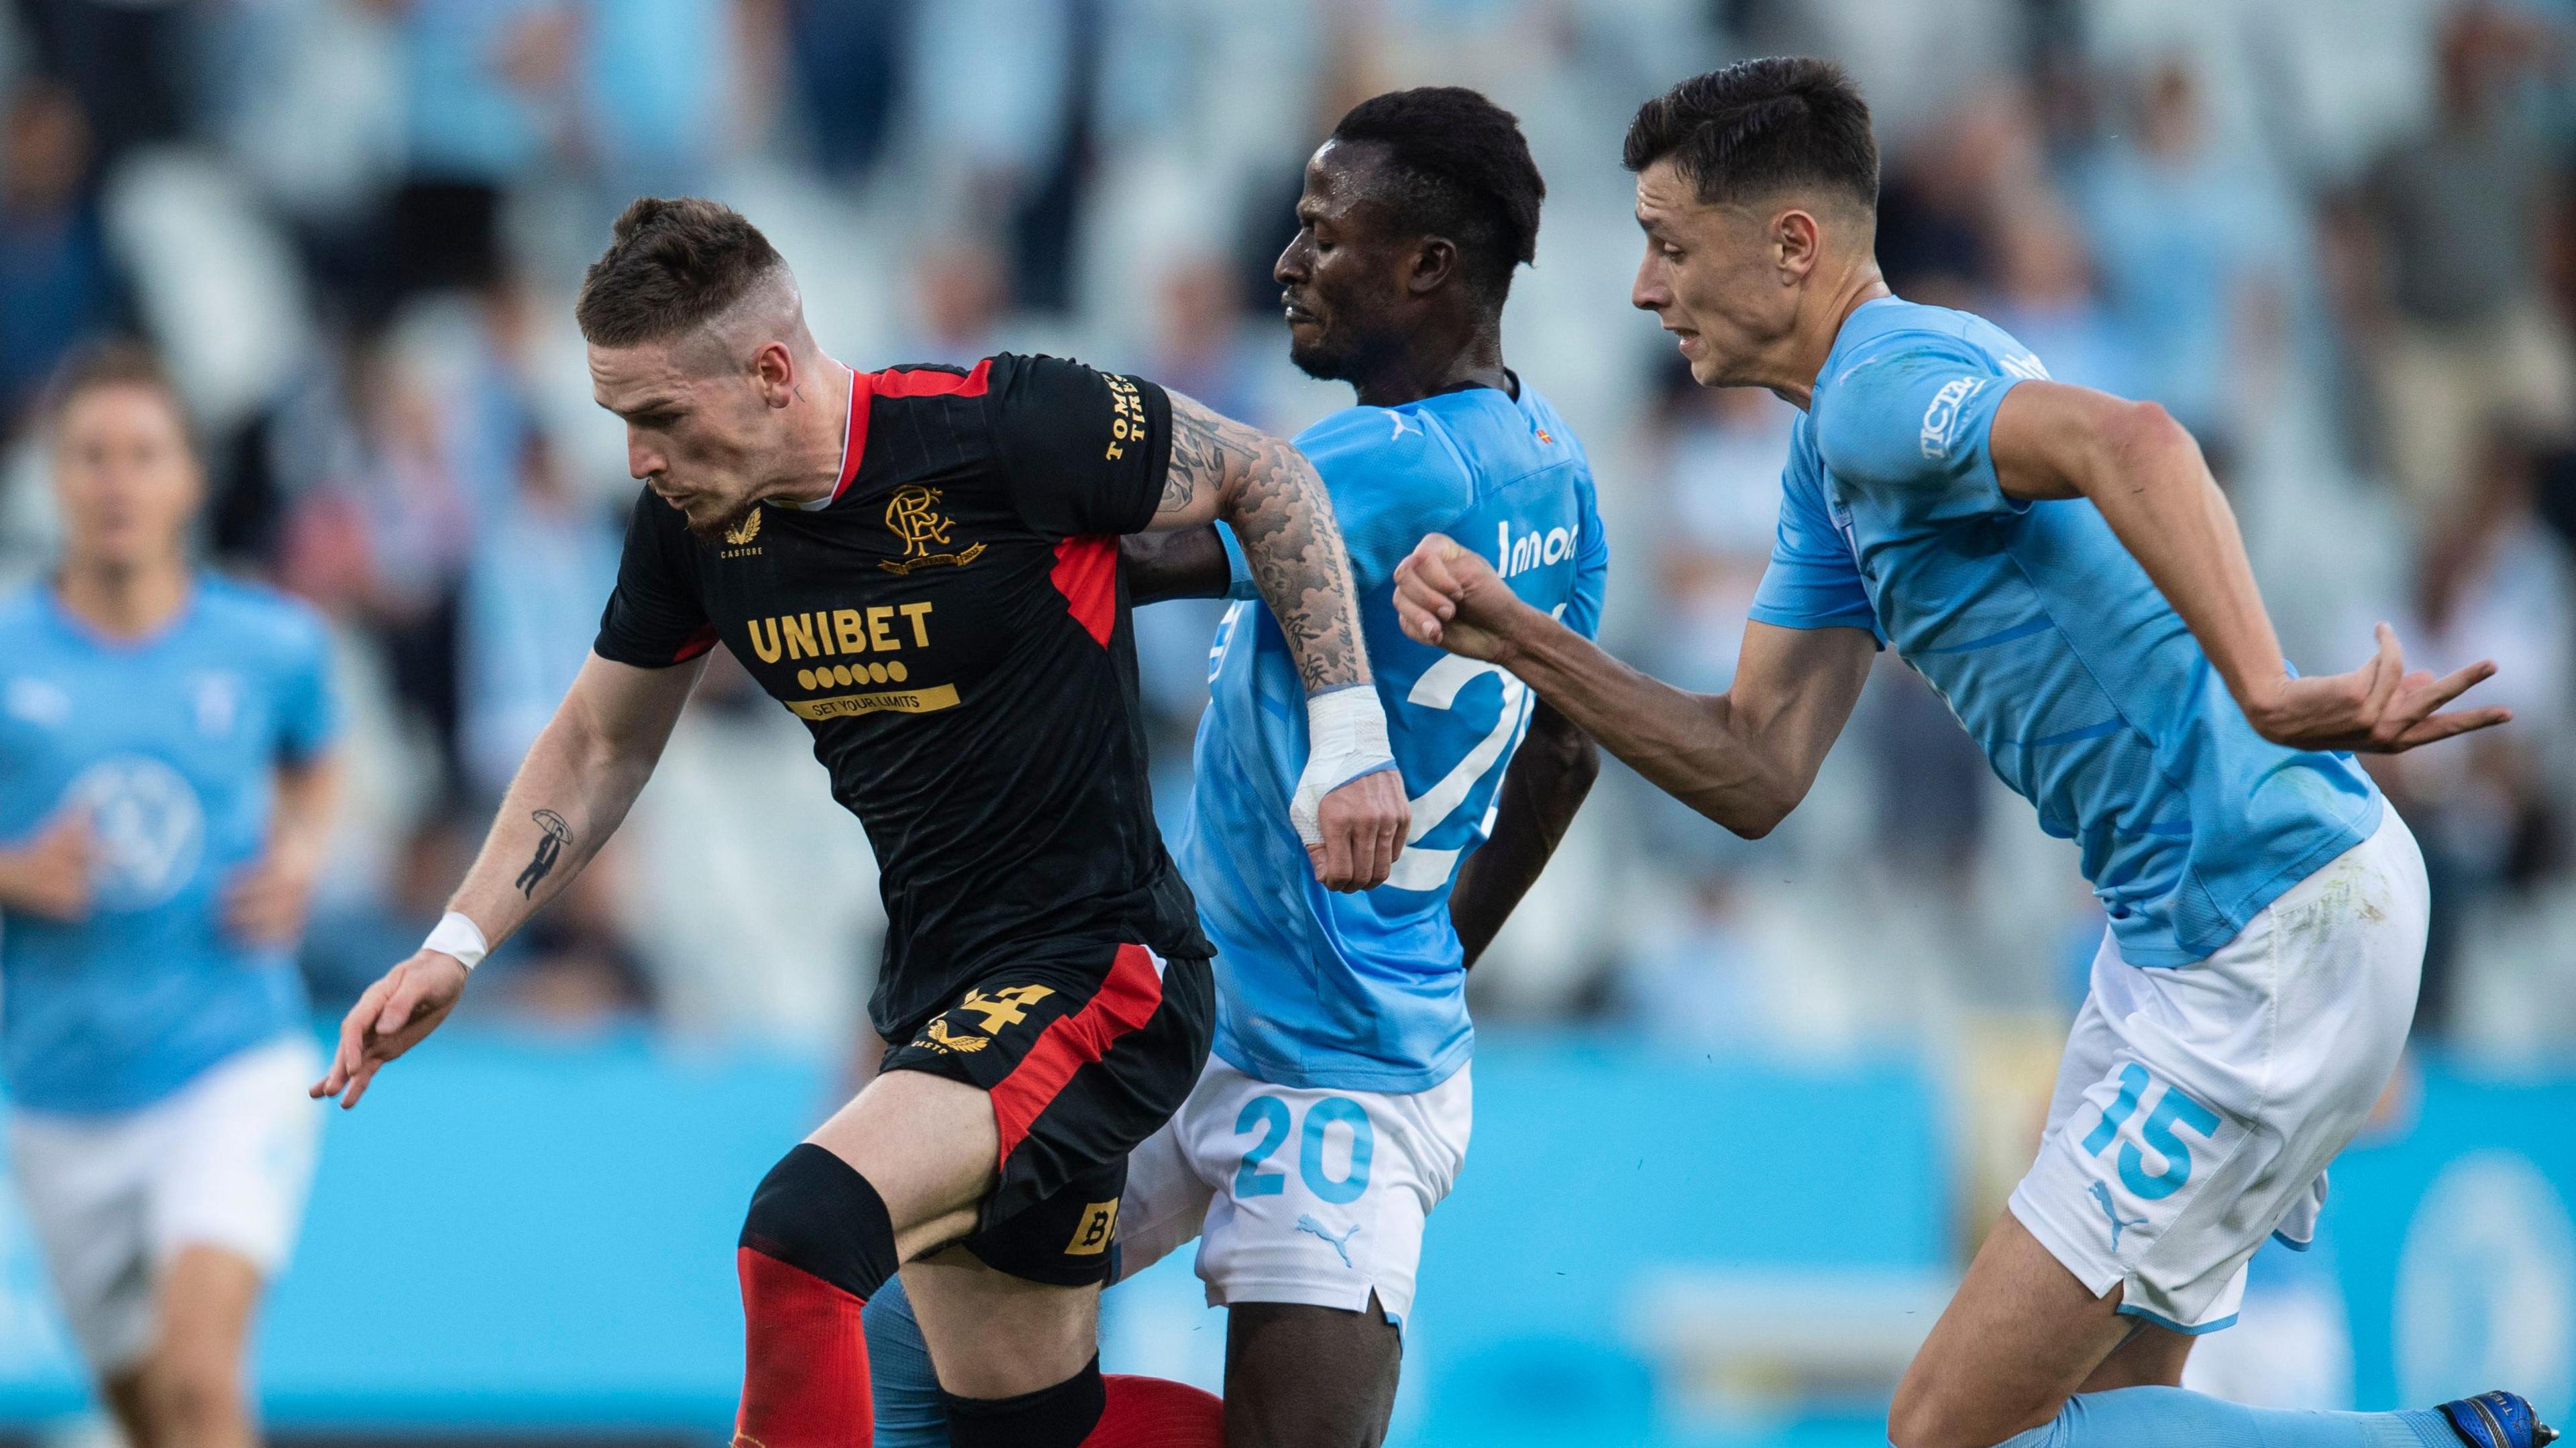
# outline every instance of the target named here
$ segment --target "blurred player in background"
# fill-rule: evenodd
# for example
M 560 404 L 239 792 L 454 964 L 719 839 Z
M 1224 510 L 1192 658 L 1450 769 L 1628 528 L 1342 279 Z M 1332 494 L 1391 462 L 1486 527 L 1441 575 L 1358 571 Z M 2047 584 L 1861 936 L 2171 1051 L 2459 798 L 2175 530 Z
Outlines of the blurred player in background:
M 2159 408 L 2049 381 L 2037 358 L 1984 319 L 1894 298 L 1873 257 L 1879 166 L 1867 108 L 1846 77 L 1823 61 L 1768 58 L 1688 80 L 1641 109 L 1625 143 L 1647 247 L 1631 300 L 1658 315 L 1703 386 L 1763 386 L 1798 406 L 1777 542 L 1728 692 L 1695 697 L 1638 674 L 1517 597 L 1475 552 L 1434 536 L 1403 565 L 1399 600 L 1414 636 L 1505 666 L 1658 785 L 1743 835 L 1765 834 L 1804 796 L 1885 643 L 1932 682 L 2050 834 L 2073 839 L 2110 922 L 2062 1065 L 2042 1152 L 1899 1387 L 1889 1421 L 1896 1448 L 2109 1448 L 2176 1443 L 2524 1447 L 2549 1439 L 2522 1398 L 2498 1392 L 2416 1413 L 2309 1414 L 2247 1409 L 2176 1388 L 2193 1338 L 2233 1321 L 2248 1259 L 2269 1234 L 2299 1245 L 2312 1235 L 2327 1165 L 2360 1127 L 2400 1058 L 2420 978 L 2429 890 L 2413 838 L 2345 750 L 2395 752 L 2505 721 L 2502 709 L 2436 712 L 2493 669 L 2411 675 L 2384 625 L 2375 658 L 2353 673 L 2303 680 L 2285 664 L 2230 512 L 2190 435 Z
M 1315 747 L 1279 810 L 1321 886 L 1350 891 L 1383 882 L 1401 847 L 1408 813 L 1370 676 L 1348 564 L 1322 483 L 1294 449 L 1146 381 L 1038 356 L 860 374 L 820 352 L 786 262 L 741 215 L 706 200 L 645 198 L 629 207 L 577 303 L 598 402 L 627 423 L 631 472 L 644 481 L 593 656 L 526 760 L 446 919 L 421 950 L 370 989 L 345 1020 L 339 1057 L 315 1091 L 358 1101 L 375 1072 L 443 1020 L 487 946 L 516 930 L 598 851 L 649 776 L 709 651 L 720 639 L 771 695 L 807 722 L 835 794 L 869 829 L 891 927 L 871 1015 L 890 1048 L 873 1082 L 775 1167 L 752 1198 L 737 1253 L 749 1343 L 736 1441 L 759 1448 L 849 1448 L 873 1436 L 862 1306 L 900 1267 L 937 1356 L 950 1435 L 963 1448 L 1111 1446 L 1173 1425 L 1114 1400 L 1097 1367 L 1096 1304 L 1130 1152 L 1178 1109 L 1203 1065 L 1213 1024 L 1211 949 L 1153 822 L 1120 534 L 1228 522 L 1287 629 Z
M 253 1442 L 244 1353 L 261 1290 L 288 1257 L 312 1171 L 319 1115 L 300 1087 L 320 1065 L 292 952 L 324 850 L 337 780 L 326 633 L 302 604 L 196 569 L 189 553 L 204 480 L 178 396 L 146 353 L 113 346 L 74 361 L 53 400 L 53 469 L 64 542 L 53 576 L 0 602 L 0 1014 L 12 1167 L 76 1338 L 117 1420 L 136 1448 L 221 1448 Z
M 1384 94 L 1353 108 L 1308 163 L 1296 234 L 1277 262 L 1295 363 L 1314 377 L 1350 382 L 1360 404 L 1322 420 L 1295 439 L 1326 481 L 1348 545 L 1376 682 L 1413 812 L 1407 844 L 1386 884 L 1364 894 L 1331 894 L 1314 882 L 1284 812 L 1308 754 L 1294 657 L 1229 530 L 1214 526 L 1129 538 L 1127 574 L 1138 598 L 1235 597 L 1212 651 L 1212 700 L 1199 729 L 1189 827 L 1177 849 L 1218 957 L 1216 1056 L 1177 1117 L 1134 1154 L 1119 1224 L 1120 1273 L 1136 1272 L 1194 1237 L 1210 1303 L 1229 1307 L 1225 1423 L 1231 1448 L 1357 1448 L 1382 1441 L 1394 1400 L 1427 1214 L 1448 1193 L 1465 1158 L 1472 1115 L 1464 974 L 1541 871 L 1592 784 L 1599 760 L 1591 741 L 1502 670 L 1406 639 L 1392 606 L 1393 568 L 1423 534 L 1443 530 L 1488 547 L 1516 596 L 1589 638 L 1597 626 L 1608 560 L 1584 451 L 1551 406 L 1503 363 L 1500 319 L 1515 267 L 1533 259 L 1544 185 L 1514 118 L 1475 91 L 1443 87 Z M 879 1448 L 937 1446 L 933 1385 L 918 1373 L 880 1378 Z M 871 1334 L 901 1343 L 890 1359 L 921 1363 L 899 1294 L 871 1305 Z

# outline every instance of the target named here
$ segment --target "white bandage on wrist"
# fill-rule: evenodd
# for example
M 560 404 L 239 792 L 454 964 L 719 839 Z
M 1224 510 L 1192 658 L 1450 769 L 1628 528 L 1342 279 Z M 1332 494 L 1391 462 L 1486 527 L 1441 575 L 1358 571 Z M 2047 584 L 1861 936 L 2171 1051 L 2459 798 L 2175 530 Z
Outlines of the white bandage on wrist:
M 1384 712 L 1374 687 L 1363 683 L 1308 698 L 1309 756 L 1291 805 L 1291 820 L 1302 841 L 1309 846 L 1322 844 L 1319 815 L 1322 798 L 1357 777 L 1394 766 Z
M 472 919 L 460 912 L 448 911 L 424 941 L 422 948 L 447 954 L 457 959 L 469 973 L 485 958 L 489 949 L 485 936 Z

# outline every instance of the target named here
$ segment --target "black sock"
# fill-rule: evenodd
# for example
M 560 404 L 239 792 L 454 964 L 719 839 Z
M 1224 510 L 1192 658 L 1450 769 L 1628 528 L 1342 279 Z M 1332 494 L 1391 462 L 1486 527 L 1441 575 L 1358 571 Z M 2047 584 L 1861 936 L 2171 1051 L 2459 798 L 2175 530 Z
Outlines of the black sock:
M 942 1392 L 953 1448 L 1077 1448 L 1099 1422 L 1105 1406 L 1105 1388 L 1096 1355 L 1079 1373 L 1057 1385 L 1006 1399 L 973 1399 Z

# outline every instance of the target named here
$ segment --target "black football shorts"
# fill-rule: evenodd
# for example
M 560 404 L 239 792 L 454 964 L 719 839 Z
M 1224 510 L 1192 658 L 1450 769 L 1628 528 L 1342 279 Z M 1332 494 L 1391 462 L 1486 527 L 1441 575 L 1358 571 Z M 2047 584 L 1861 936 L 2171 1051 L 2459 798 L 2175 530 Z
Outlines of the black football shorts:
M 993 969 L 887 1053 L 879 1069 L 926 1071 L 975 1086 L 989 1093 L 999 1133 L 998 1184 L 981 1208 L 977 1230 L 961 1244 L 994 1269 L 1037 1282 L 1073 1286 L 1106 1281 L 1128 1154 L 1175 1114 L 1194 1087 L 1209 1052 L 1214 1016 L 1213 970 L 1207 959 L 1164 960 L 1142 945 L 1069 942 Z

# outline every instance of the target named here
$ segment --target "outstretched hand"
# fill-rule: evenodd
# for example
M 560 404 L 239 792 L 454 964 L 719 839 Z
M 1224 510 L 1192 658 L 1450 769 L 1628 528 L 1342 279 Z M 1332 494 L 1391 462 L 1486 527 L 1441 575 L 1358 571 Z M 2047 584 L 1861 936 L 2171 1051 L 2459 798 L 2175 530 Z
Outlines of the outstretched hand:
M 309 1089 L 315 1099 L 337 1096 L 344 1110 L 356 1106 L 383 1065 L 402 1055 L 433 1031 L 453 1008 L 465 985 L 467 970 L 457 959 L 443 952 L 424 949 L 398 965 L 370 987 L 344 1017 L 334 1058 L 324 1079 Z
M 1481 556 L 1444 535 L 1428 534 L 1396 569 L 1394 598 L 1403 631 L 1415 640 L 1476 659 L 1500 663 L 1511 650 L 1509 630 L 1519 612 L 1532 612 Z
M 2441 712 L 2442 707 L 2497 672 L 2492 661 L 2481 661 L 2438 678 L 2428 671 L 2407 672 L 2398 640 L 2390 626 L 2383 622 L 2376 627 L 2377 650 L 2372 659 L 2355 671 L 2322 677 L 2281 679 L 2244 705 L 2248 720 L 2267 740 L 2293 748 L 2394 754 L 2456 735 L 2503 724 L 2513 717 L 2508 709 L 2493 706 Z

